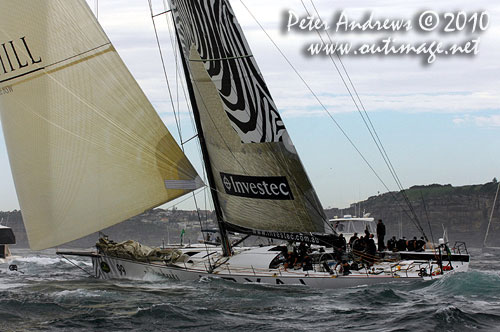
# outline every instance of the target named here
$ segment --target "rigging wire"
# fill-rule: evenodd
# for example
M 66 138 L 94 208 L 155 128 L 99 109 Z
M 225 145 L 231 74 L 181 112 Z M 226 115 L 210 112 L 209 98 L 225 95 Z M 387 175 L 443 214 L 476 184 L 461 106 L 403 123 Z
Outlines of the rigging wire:
M 386 151 L 363 103 L 351 78 L 339 54 L 335 51 L 336 56 L 354 93 L 359 104 L 355 100 L 351 91 L 334 60 L 330 53 L 329 56 L 351 97 L 362 119 L 383 159 L 398 187 L 402 196 L 411 212 L 414 220 L 415 226 L 422 232 L 426 239 L 428 239 L 421 225 L 418 217 L 411 203 L 392 163 Z M 313 7 L 318 18 L 321 19 L 319 12 L 314 4 L 314 0 L 310 0 L 311 4 Z M 325 31 L 331 44 L 333 41 L 329 32 Z M 315 30 L 324 45 L 325 43 L 319 31 Z M 303 1 L 304 0 L 300 0 L 307 13 L 310 14 Z
M 497 199 L 498 196 L 500 191 L 500 183 L 499 181 L 497 188 L 493 203 L 489 220 L 488 224 L 487 229 L 483 243 L 483 248 L 486 247 L 486 242 L 489 232 L 491 224 L 493 217 L 494 212 Z
M 148 0 L 151 17 L 152 22 L 155 33 L 157 44 L 163 68 L 164 75 L 170 98 L 173 112 L 177 128 L 182 151 L 185 152 L 180 124 L 180 120 L 178 118 L 177 114 L 178 112 L 180 117 L 179 109 L 176 110 L 175 105 L 172 94 L 165 63 L 162 52 L 157 29 L 155 21 L 156 16 L 153 11 L 152 0 Z M 200 226 L 200 231 L 202 235 L 204 241 L 205 249 L 207 254 L 209 266 L 209 270 L 207 272 L 211 273 L 213 270 L 213 268 L 209 253 L 208 246 L 204 235 L 202 231 L 203 227 L 202 220 L 200 214 L 200 210 L 197 204 L 196 196 L 193 190 L 192 195 L 194 201 L 198 219 Z M 166 10 L 160 14 L 166 14 L 170 12 Z M 176 69 L 177 67 L 177 60 L 176 62 Z M 177 71 L 176 73 L 176 80 L 177 78 Z M 177 101 L 178 99 L 178 92 L 177 94 Z M 162 3 L 166 6 L 165 2 Z
M 240 0 L 240 2 L 267 37 L 281 55 L 303 83 L 330 118 L 362 159 L 389 193 L 390 193 L 394 200 L 401 206 L 396 196 L 392 193 L 388 187 L 379 175 L 365 157 L 356 145 L 341 126 L 335 119 L 331 113 L 327 108 L 322 102 L 314 91 L 295 67 L 274 40 L 264 28 L 262 25 L 253 14 L 246 5 L 243 0 Z M 422 228 L 419 224 L 418 219 L 414 221 L 414 217 L 410 216 L 406 210 L 407 209 L 402 208 L 405 213 L 413 222 L 417 229 L 425 235 Z M 352 96 L 352 98 L 356 106 L 357 104 Z
M 155 21 L 155 16 L 153 12 L 153 9 L 152 0 L 148 0 L 150 12 L 156 39 L 157 45 L 159 51 L 163 69 L 163 71 L 169 94 L 170 99 L 173 112 L 180 140 L 181 143 L 182 141 L 182 134 L 180 124 L 177 115 L 172 94 L 170 84 L 168 78 L 165 62 L 163 56 L 163 52 L 162 52 L 158 34 Z
M 432 243 L 434 243 L 434 239 L 431 225 L 430 220 L 428 213 L 428 211 L 424 198 L 422 191 L 420 191 L 422 202 L 428 224 L 428 225 L 430 232 Z
M 63 258 L 69 262 L 69 263 L 73 265 L 79 269 L 83 271 L 87 274 L 92 278 L 98 278 L 93 274 L 92 274 L 85 269 L 81 267 L 72 261 L 64 255 L 61 254 L 62 258 Z
M 398 187 L 402 196 L 411 212 L 414 219 L 415 226 L 422 232 L 426 239 L 428 239 L 421 225 L 418 217 L 411 203 L 392 163 L 386 151 L 363 103 L 351 78 L 339 54 L 335 50 L 335 54 L 352 89 L 352 93 L 334 60 L 330 53 L 329 56 L 343 82 L 351 97 L 362 119 L 383 159 Z M 321 19 L 319 12 L 314 4 L 314 0 L 310 0 L 311 4 L 313 7 L 318 18 Z M 329 32 L 325 31 L 331 44 L 333 44 L 333 41 Z M 320 32 L 317 29 L 316 31 L 323 44 L 325 44 Z M 303 1 L 304 0 L 300 0 L 307 13 L 311 16 Z M 354 93 L 359 104 L 359 107 L 354 98 L 353 94 Z
M 179 69 L 179 55 L 180 51 L 178 48 L 178 43 L 175 42 L 176 35 L 174 29 L 175 31 L 172 15 L 165 15 L 165 18 L 169 33 L 169 38 L 174 55 L 174 59 L 176 76 L 175 82 L 176 86 L 177 110 L 180 115 L 180 106 L 179 85 L 180 85 L 188 111 L 193 131 L 196 135 L 191 138 L 197 137 L 197 132 L 197 131 L 190 103 L 187 97 L 184 79 L 183 71 Z M 205 187 L 204 192 L 204 202 L 205 210 L 209 210 L 211 208 L 207 208 L 207 187 Z M 196 144 L 197 149 L 200 160 L 203 160 L 201 148 L 200 144 Z M 207 183 L 207 176 L 206 171 L 204 167 L 202 167 L 202 175 L 205 183 Z M 163 14 L 171 11 L 167 9 L 167 5 L 165 0 L 163 0 L 164 10 Z M 208 215 L 209 214 L 205 213 L 205 224 L 208 225 Z M 190 139 L 180 143 L 183 145 L 186 144 Z
M 192 109 L 186 94 L 186 89 L 184 85 L 185 80 L 184 79 L 183 71 L 179 69 L 179 56 L 181 51 L 178 47 L 178 43 L 175 42 L 176 38 L 175 28 L 172 15 L 164 15 L 169 32 L 170 42 L 174 55 L 175 62 L 176 79 L 177 105 L 178 113 L 180 114 L 179 84 L 181 86 L 185 102 L 187 106 L 193 132 L 196 133 L 193 137 L 183 142 L 181 142 L 182 146 L 192 139 L 198 136 Z M 209 187 L 207 185 L 204 189 L 204 201 L 205 211 L 207 211 L 207 192 Z M 196 144 L 198 155 L 201 161 L 203 158 L 200 144 Z M 204 167 L 202 167 L 202 174 L 205 183 L 208 183 L 206 171 Z M 166 1 L 163 0 L 164 9 L 164 13 L 170 12 L 167 9 Z M 208 224 L 208 213 L 205 212 L 205 228 Z M 203 229 L 203 224 L 200 218 L 200 228 Z M 196 207 L 197 205 L 196 198 L 193 196 Z M 203 239 L 205 239 L 202 232 Z
M 95 15 L 97 20 L 99 20 L 99 0 L 95 0 L 94 4 L 95 10 Z

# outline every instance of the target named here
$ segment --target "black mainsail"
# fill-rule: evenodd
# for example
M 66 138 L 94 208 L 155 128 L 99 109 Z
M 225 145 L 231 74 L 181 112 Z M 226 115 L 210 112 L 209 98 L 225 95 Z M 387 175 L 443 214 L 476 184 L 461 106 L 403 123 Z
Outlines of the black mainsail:
M 222 0 L 204 0 L 200 1 L 170 0 L 178 41 L 198 132 L 217 214 L 222 226 L 236 231 L 270 237 L 294 240 L 318 241 L 311 233 L 324 233 L 326 219 L 322 207 L 301 163 L 261 73 L 228 1 Z

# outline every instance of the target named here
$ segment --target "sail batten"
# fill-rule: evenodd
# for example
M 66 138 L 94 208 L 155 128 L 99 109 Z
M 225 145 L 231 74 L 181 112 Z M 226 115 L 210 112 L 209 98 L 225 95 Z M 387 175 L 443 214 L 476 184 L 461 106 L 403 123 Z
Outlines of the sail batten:
M 203 182 L 173 138 L 122 61 L 85 2 L 59 0 L 34 2 L 22 0 L 11 4 L 0 2 L 0 44 L 9 45 L 6 49 L 0 48 L 0 92 L 0 114 L 15 185 L 31 248 L 40 249 L 58 245 L 98 231 L 183 195 L 202 186 Z

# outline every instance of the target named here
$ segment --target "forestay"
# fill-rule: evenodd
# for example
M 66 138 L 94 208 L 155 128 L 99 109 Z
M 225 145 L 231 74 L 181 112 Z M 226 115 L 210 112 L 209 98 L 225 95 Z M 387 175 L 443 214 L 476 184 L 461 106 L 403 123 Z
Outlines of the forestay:
M 0 2 L 0 105 L 1 119 L 16 189 L 31 248 L 40 249 L 59 245 L 105 228 L 180 196 L 201 186 L 202 182 L 125 66 L 85 2 L 60 0 L 42 1 L 17 0 Z

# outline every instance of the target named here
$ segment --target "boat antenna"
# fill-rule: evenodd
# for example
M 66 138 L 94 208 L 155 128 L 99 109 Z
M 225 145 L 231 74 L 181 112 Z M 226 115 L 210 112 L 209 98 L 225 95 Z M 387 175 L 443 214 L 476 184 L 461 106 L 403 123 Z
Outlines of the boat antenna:
M 492 207 L 488 224 L 485 236 L 483 243 L 483 248 L 486 247 L 486 242 L 491 224 L 495 207 L 495 206 L 500 189 L 500 182 L 498 182 L 498 184 L 495 196 Z

